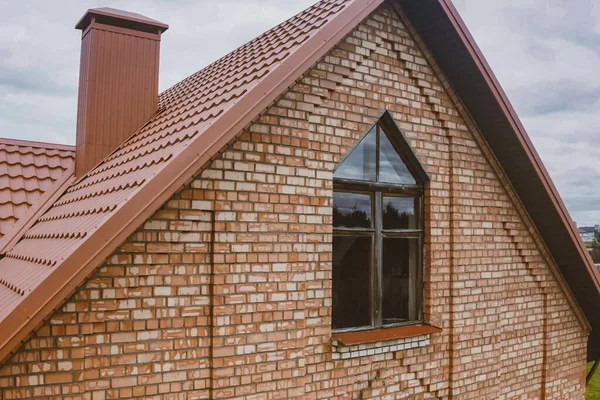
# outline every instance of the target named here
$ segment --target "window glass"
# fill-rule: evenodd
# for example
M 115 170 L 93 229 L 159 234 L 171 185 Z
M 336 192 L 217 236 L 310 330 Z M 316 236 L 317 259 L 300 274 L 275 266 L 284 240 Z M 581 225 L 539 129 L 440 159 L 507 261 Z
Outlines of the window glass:
M 333 221 L 334 227 L 358 228 L 356 227 L 369 228 L 372 226 L 372 219 L 371 215 L 372 211 L 371 202 L 371 197 L 369 194 L 365 194 L 341 192 L 335 192 L 334 195 Z
M 333 243 L 333 328 L 338 329 L 367 326 L 371 326 L 370 313 L 370 276 L 372 244 L 372 237 L 344 236 L 334 236 Z
M 334 174 L 333 240 L 332 327 L 337 330 L 357 330 L 395 326 L 422 320 L 422 289 L 421 274 L 423 231 L 422 198 L 423 182 L 418 183 L 408 166 L 413 170 L 423 172 L 422 168 L 408 151 L 399 153 L 386 134 L 382 126 L 378 125 L 370 130 L 364 138 L 346 158 Z M 386 129 L 394 130 L 393 124 L 386 123 Z M 397 143 L 406 143 L 400 137 Z M 402 135 L 398 130 L 394 134 Z
M 415 212 L 416 199 L 411 197 L 401 197 L 383 196 L 383 229 L 393 230 L 402 229 L 418 229 L 418 227 Z
M 386 183 L 391 183 L 408 185 L 412 185 L 416 184 L 416 181 L 399 155 L 383 131 L 380 137 L 380 155 L 379 178 L 379 182 Z
M 416 277 L 411 277 L 416 271 L 418 239 L 396 238 L 383 238 L 382 261 L 382 278 L 383 283 L 382 292 L 382 321 L 383 325 L 396 324 L 410 320 L 410 303 L 409 299 L 413 291 L 410 286 L 414 283 Z
M 376 127 L 373 127 L 366 136 L 343 162 L 336 171 L 334 176 L 335 178 L 359 180 L 364 181 L 376 181 Z

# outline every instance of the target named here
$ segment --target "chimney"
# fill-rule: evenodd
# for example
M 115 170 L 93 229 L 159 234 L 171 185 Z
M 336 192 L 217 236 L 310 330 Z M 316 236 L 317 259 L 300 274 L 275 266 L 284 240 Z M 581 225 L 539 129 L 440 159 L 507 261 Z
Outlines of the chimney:
M 168 29 L 168 25 L 138 14 L 110 8 L 89 9 L 76 25 L 76 29 L 82 30 L 82 43 L 78 103 L 75 171 L 76 177 L 82 177 L 120 145 L 156 113 L 158 108 L 158 89 L 159 55 L 161 34 Z

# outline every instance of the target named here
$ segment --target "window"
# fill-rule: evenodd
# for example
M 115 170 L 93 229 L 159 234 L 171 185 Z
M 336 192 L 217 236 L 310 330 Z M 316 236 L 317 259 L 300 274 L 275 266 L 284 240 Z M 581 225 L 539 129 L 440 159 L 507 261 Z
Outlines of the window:
M 428 178 L 420 163 L 406 142 L 390 115 L 386 112 L 338 167 L 334 173 L 333 248 L 333 329 L 338 331 L 390 327 L 422 321 L 422 266 L 423 228 L 423 184 Z

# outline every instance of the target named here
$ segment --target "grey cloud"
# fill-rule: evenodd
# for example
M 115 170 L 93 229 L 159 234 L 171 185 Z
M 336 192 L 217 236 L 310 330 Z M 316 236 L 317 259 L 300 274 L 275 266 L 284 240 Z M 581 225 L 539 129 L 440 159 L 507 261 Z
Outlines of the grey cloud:
M 504 19 L 512 29 L 520 32 L 542 36 L 561 37 L 565 39 L 595 48 L 598 46 L 598 34 L 594 32 L 595 18 L 592 12 L 593 2 L 589 0 L 552 0 L 539 3 L 538 7 L 531 7 L 527 8 L 522 5 L 514 7 L 506 7 L 502 12 Z
M 600 166 L 596 167 L 600 140 L 600 0 L 453 0 L 514 105 L 575 220 L 582 223 L 600 222 L 600 189 L 593 184 L 600 176 Z M 72 27 L 86 9 L 98 6 L 97 0 L 62 0 L 58 2 L 41 2 L 37 0 L 21 0 L 4 4 L 0 18 L 0 136 L 74 143 L 80 36 Z M 106 0 L 102 5 L 138 12 L 168 23 L 171 29 L 162 37 L 160 87 L 164 90 L 280 22 L 314 3 L 317 0 L 171 0 Z
M 585 111 L 592 111 L 596 102 L 600 97 L 600 87 L 592 87 L 581 81 L 570 79 L 552 83 L 552 85 L 541 83 L 525 87 L 517 92 L 515 105 L 521 112 L 522 116 L 536 115 L 537 116 L 563 112 L 576 111 L 580 112 Z
M 76 88 L 76 84 L 69 85 L 58 83 L 48 71 L 30 67 L 26 68 L 12 67 L 0 63 L 0 89 L 17 93 L 22 91 L 33 92 L 37 92 L 62 96 L 70 96 Z
M 600 171 L 594 170 L 592 166 L 588 168 L 570 168 L 564 170 L 563 174 L 569 177 L 568 185 L 573 188 L 577 188 L 577 194 L 574 196 L 576 199 L 577 195 L 585 194 L 586 195 L 594 193 L 596 189 L 594 186 L 594 182 L 600 182 Z
M 600 147 L 600 41 L 600 0 L 503 0 L 499 1 L 455 0 L 455 4 L 479 44 L 520 117 L 574 219 L 579 223 L 600 223 L 600 186 L 594 183 L 600 181 L 600 165 L 597 161 Z
M 74 29 L 74 25 L 87 9 L 99 6 L 96 0 L 62 0 L 58 2 L 42 2 L 35 0 L 21 0 L 3 6 L 0 21 L 2 32 L 0 36 L 0 135 L 4 137 L 67 143 L 74 143 L 80 44 L 80 32 Z M 300 0 L 292 2 L 281 0 L 179 0 L 166 2 L 157 0 L 107 0 L 101 5 L 137 12 L 168 23 L 171 29 L 162 37 L 161 56 L 160 89 L 164 90 L 283 20 L 311 5 L 314 0 Z

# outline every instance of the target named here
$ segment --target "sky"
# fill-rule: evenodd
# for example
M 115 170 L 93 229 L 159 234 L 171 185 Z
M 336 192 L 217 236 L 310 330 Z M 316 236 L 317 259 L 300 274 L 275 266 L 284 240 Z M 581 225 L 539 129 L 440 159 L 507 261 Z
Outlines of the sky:
M 163 36 L 161 46 L 160 90 L 164 90 L 263 32 L 311 5 L 317 0 L 63 0 L 53 1 L 31 0 L 0 0 L 0 137 L 74 144 L 81 32 L 74 30 L 75 24 L 88 8 L 106 6 L 137 12 L 169 24 L 170 28 Z M 600 223 L 600 163 L 596 163 L 600 141 L 600 0 L 453 0 L 521 119 L 573 218 L 579 226 Z

